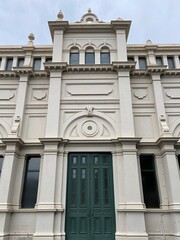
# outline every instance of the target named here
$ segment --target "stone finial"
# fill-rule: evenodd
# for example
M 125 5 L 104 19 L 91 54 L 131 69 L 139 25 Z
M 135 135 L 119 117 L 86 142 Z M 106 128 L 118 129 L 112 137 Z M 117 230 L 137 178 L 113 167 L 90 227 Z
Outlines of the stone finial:
M 64 16 L 61 10 L 60 10 L 58 14 L 57 15 L 59 21 L 62 21 L 64 17 Z
M 29 41 L 28 44 L 29 46 L 33 46 L 35 44 L 33 42 L 35 38 L 33 33 L 30 33 L 28 37 Z
M 88 13 L 91 13 L 92 12 L 90 7 L 88 10 Z
M 147 45 L 151 45 L 152 43 L 152 42 L 149 38 L 146 42 Z
M 119 21 L 123 21 L 124 19 L 120 17 L 118 17 L 117 20 Z
M 161 133 L 162 137 L 168 137 L 172 136 L 172 135 L 169 128 L 167 123 L 166 120 L 165 116 L 162 114 L 161 113 L 160 118 L 161 129 L 162 135 Z

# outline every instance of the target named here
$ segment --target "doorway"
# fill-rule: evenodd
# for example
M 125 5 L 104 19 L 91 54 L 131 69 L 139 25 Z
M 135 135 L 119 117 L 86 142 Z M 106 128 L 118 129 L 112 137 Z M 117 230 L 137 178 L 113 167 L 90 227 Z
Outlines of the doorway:
M 114 197 L 113 180 L 112 161 L 112 157 L 111 153 L 70 153 L 68 159 L 68 172 L 67 191 L 66 214 L 66 240 L 115 240 L 115 218 Z

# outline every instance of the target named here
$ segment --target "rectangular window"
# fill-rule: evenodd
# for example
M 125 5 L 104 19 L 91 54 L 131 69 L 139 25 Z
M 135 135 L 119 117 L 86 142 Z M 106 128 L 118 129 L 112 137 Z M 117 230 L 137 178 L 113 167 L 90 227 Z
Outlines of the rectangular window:
M 110 53 L 108 52 L 101 52 L 101 64 L 110 64 Z
M 71 52 L 70 55 L 70 64 L 79 64 L 79 52 Z
M 9 71 L 13 70 L 12 69 L 13 63 L 13 58 L 7 58 L 6 66 L 6 70 Z
M 23 67 L 24 63 L 24 58 L 18 58 L 18 61 L 17 66 L 19 67 Z
M 162 66 L 163 64 L 163 62 L 162 57 L 156 57 L 156 62 L 157 66 Z
M 129 56 L 127 59 L 129 60 L 127 61 L 134 61 L 134 57 Z
M 144 202 L 146 206 L 146 208 L 159 208 L 160 206 L 158 189 L 156 175 L 155 169 L 154 156 L 152 155 L 140 155 L 140 163 L 142 182 L 143 192 L 144 198 Z
M 85 64 L 95 64 L 95 57 L 94 52 L 86 52 L 85 55 Z
M 40 156 L 28 156 L 26 160 L 26 166 L 24 184 L 22 198 L 22 208 L 34 208 L 36 203 L 37 197 L 38 186 L 39 178 L 40 160 Z
M 46 57 L 46 62 L 52 62 L 52 57 Z
M 2 59 L 1 57 L 0 60 L 0 66 L 1 68 Z
M 167 57 L 168 65 L 169 70 L 170 69 L 174 69 L 175 68 L 174 59 L 173 57 Z
M 3 160 L 4 159 L 3 156 L 0 156 L 0 177 L 1 175 L 2 168 Z
M 139 68 L 144 70 L 145 69 L 147 68 L 147 64 L 146 59 L 145 57 L 139 57 Z
M 180 167 L 180 155 L 178 155 L 178 159 L 179 169 Z
M 41 58 L 34 58 L 33 67 L 34 70 L 37 71 L 41 69 Z

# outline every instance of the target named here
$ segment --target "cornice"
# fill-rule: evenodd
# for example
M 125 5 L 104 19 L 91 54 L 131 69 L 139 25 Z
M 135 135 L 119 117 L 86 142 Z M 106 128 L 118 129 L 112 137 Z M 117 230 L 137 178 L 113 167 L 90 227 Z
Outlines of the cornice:
M 54 37 L 54 31 L 59 30 L 65 31 L 69 25 L 68 21 L 49 21 L 48 24 L 49 26 L 52 39 L 53 41 Z
M 126 38 L 127 40 L 128 36 L 131 24 L 131 21 L 123 20 L 112 20 L 111 23 L 112 28 L 116 30 L 119 29 L 124 29 L 126 34 Z
M 142 138 L 132 137 L 120 137 L 116 139 L 113 139 L 112 142 L 114 143 L 129 144 L 135 144 L 135 145 L 139 143 L 141 143 L 139 142 L 143 139 Z
M 162 76 L 180 76 L 180 69 L 166 69 L 162 74 Z
M 177 137 L 160 137 L 156 142 L 157 145 L 161 147 L 161 146 L 166 145 L 175 145 L 179 140 L 179 138 Z
M 7 145 L 12 145 L 12 144 L 20 146 L 20 147 L 24 145 L 24 143 L 22 139 L 20 138 L 5 138 L 1 139 L 2 142 Z
M 158 45 L 152 44 L 148 44 L 150 45 L 146 44 L 145 47 L 145 49 L 149 51 L 153 51 L 157 49 L 158 47 Z
M 139 77 L 150 76 L 155 73 L 161 74 L 159 75 L 162 76 L 180 76 L 180 69 L 166 69 L 168 68 L 165 65 L 161 66 L 148 66 L 147 69 L 143 70 L 139 69 L 137 69 L 133 71 L 132 70 L 130 75 L 133 77 L 136 76 L 134 77 Z
M 112 64 L 95 64 L 91 65 L 85 64 L 81 64 L 77 65 L 68 65 L 66 69 L 67 72 L 107 72 L 111 71 L 110 72 L 114 71 Z
M 117 62 L 112 62 L 113 68 L 113 69 L 117 71 L 122 70 L 128 70 L 126 69 L 130 70 L 134 70 L 135 68 L 136 62 L 132 61 L 115 61 Z
M 133 77 L 143 77 L 148 76 L 149 77 L 151 75 L 150 72 L 149 72 L 146 70 L 136 69 L 138 70 L 131 71 L 130 75 Z
M 166 72 L 164 71 L 168 68 L 167 67 L 166 65 L 160 66 L 154 65 L 150 65 L 147 67 L 147 71 L 150 73 L 160 73 L 160 74 L 164 72 Z
M 44 63 L 45 70 L 48 72 L 59 70 L 61 71 L 65 71 L 67 68 L 67 63 L 65 62 L 47 62 L 49 63 Z
M 31 52 L 34 51 L 35 47 L 34 46 L 30 46 L 26 45 L 27 46 L 22 46 L 23 51 L 27 52 Z
M 25 76 L 29 76 L 31 78 L 33 77 L 34 78 L 38 77 L 45 78 L 49 77 L 49 71 L 43 71 L 45 70 L 37 71 L 32 71 L 34 70 L 30 67 L 26 68 L 28 67 L 23 67 L 19 68 L 17 67 L 12 68 L 15 70 L 7 71 L 0 71 L 0 79 L 1 77 L 6 78 L 19 78 L 19 77 L 24 75 Z
M 32 71 L 30 75 L 30 78 L 48 78 L 50 76 L 49 73 L 49 72 L 42 70 L 40 71 Z
M 26 66 L 28 67 L 25 66 L 23 67 L 13 67 L 13 69 L 19 76 L 24 75 L 30 75 L 32 73 L 33 69 L 32 67 Z
M 1 77 L 10 78 L 18 78 L 18 76 L 17 72 L 13 71 L 14 70 L 8 71 L 0 70 L 0 79 Z
M 49 137 L 46 137 L 48 138 L 39 138 L 39 140 L 43 145 L 52 144 L 59 144 L 64 142 L 65 141 L 61 138 L 56 137 L 58 138 L 51 137 L 53 138 Z
M 67 33 L 115 33 L 115 31 L 109 23 L 94 23 L 96 24 L 92 23 L 91 24 L 83 23 L 73 23 L 75 24 L 70 24 L 66 30 L 64 31 Z

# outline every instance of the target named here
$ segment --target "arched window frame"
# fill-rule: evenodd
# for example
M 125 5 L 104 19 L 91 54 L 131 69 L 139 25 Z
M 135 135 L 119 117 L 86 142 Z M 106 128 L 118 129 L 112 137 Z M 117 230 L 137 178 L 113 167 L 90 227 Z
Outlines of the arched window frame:
M 85 53 L 85 64 L 95 64 L 95 55 L 94 48 L 92 47 L 87 47 Z
M 79 64 L 79 49 L 76 47 L 74 47 L 70 49 L 69 64 L 73 64 L 71 65 L 75 64 L 73 65 Z
M 110 51 L 108 47 L 103 47 L 101 48 L 100 57 L 100 63 L 103 64 L 110 64 Z

